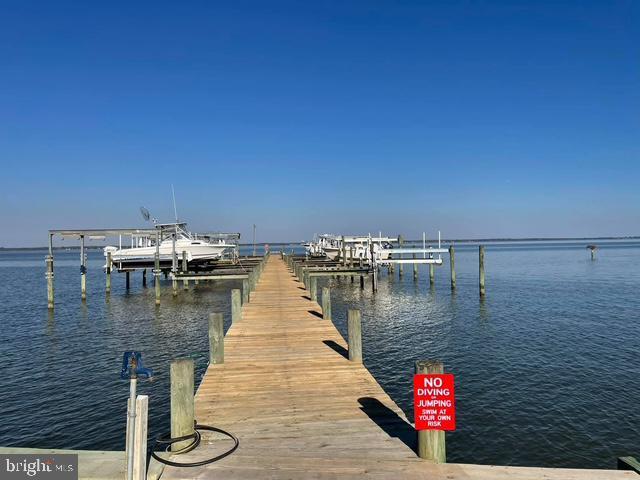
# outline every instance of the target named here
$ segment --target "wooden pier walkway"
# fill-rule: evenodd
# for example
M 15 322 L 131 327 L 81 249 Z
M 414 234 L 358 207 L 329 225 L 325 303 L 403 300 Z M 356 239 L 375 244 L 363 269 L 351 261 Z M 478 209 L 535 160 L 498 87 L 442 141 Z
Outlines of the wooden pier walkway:
M 235 434 L 240 440 L 240 448 L 230 456 L 207 466 L 188 468 L 165 467 L 162 479 L 205 478 L 242 479 L 361 478 L 365 476 L 374 478 L 431 479 L 495 478 L 536 479 L 546 478 L 579 479 L 635 478 L 636 473 L 610 470 L 549 469 L 450 464 L 436 465 L 418 458 L 414 452 L 415 434 L 412 426 L 400 409 L 383 390 L 364 366 L 347 360 L 347 345 L 330 321 L 323 320 L 320 307 L 310 300 L 303 286 L 293 276 L 279 257 L 272 256 L 268 261 L 249 303 L 242 307 L 242 319 L 230 328 L 225 338 L 225 363 L 210 365 L 195 396 L 196 416 L 199 423 L 219 427 Z M 203 435 L 203 443 L 193 452 L 175 457 L 180 462 L 195 461 L 214 456 L 230 447 L 231 440 Z

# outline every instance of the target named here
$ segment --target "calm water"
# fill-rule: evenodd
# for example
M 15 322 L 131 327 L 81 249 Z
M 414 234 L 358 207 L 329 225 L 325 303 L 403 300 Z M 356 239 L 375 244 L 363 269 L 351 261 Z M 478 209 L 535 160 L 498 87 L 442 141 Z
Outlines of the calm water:
M 455 462 L 614 468 L 616 455 L 640 454 L 640 344 L 640 242 L 599 242 L 598 260 L 591 262 L 583 243 L 487 245 L 487 298 L 481 303 L 477 293 L 477 246 L 459 245 L 456 252 L 458 290 L 451 294 L 447 262 L 436 271 L 436 288 L 429 288 L 427 271 L 421 267 L 419 281 L 413 282 L 411 266 L 406 266 L 404 279 L 382 275 L 377 296 L 346 279 L 332 280 L 335 324 L 345 336 L 347 308 L 362 309 L 365 363 L 379 382 L 411 418 L 411 378 L 414 360 L 436 358 L 444 361 L 446 370 L 456 374 L 458 430 L 447 435 L 448 460 Z M 168 430 L 168 365 L 171 358 L 189 355 L 196 360 L 198 380 L 207 363 L 207 313 L 221 310 L 229 323 L 229 289 L 239 285 L 203 284 L 172 299 L 169 283 L 163 284 L 163 307 L 156 311 L 152 288 L 142 289 L 139 274 L 132 277 L 132 289 L 126 294 L 123 275 L 114 275 L 111 298 L 105 300 L 101 252 L 90 252 L 87 303 L 80 303 L 78 252 L 56 252 L 56 313 L 47 313 L 43 252 L 0 252 L 0 356 L 3 372 L 0 391 L 0 446 L 100 449 L 123 449 L 127 383 L 118 379 L 122 352 L 130 349 L 143 350 L 145 363 L 156 370 L 155 382 L 141 382 L 139 391 L 150 395 L 150 429 L 153 436 Z

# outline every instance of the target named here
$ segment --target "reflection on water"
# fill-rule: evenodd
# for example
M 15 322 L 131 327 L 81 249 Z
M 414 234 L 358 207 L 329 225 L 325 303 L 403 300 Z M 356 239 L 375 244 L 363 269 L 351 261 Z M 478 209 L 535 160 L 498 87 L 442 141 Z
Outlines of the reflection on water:
M 421 266 L 417 282 L 409 265 L 402 279 L 381 270 L 378 294 L 373 296 L 369 279 L 361 291 L 358 278 L 321 279 L 318 286 L 331 285 L 335 326 L 346 336 L 346 309 L 362 309 L 364 362 L 395 401 L 411 416 L 411 377 L 415 360 L 438 358 L 456 375 L 458 430 L 448 435 L 448 460 L 458 462 L 613 468 L 616 455 L 640 454 L 640 389 L 635 388 L 639 374 L 640 245 L 631 242 L 602 245 L 593 263 L 582 244 L 562 242 L 556 244 L 487 246 L 486 256 L 487 296 L 482 301 L 478 294 L 477 246 L 456 246 L 457 290 L 451 292 L 447 262 L 436 270 L 436 286 L 429 286 L 428 268 Z M 127 383 L 118 379 L 122 351 L 133 349 L 144 351 L 145 363 L 157 373 L 153 383 L 141 381 L 139 391 L 150 395 L 150 435 L 168 430 L 169 396 L 168 368 L 171 358 L 193 356 L 198 381 L 207 363 L 207 314 L 218 310 L 229 324 L 229 288 L 239 288 L 240 283 L 203 283 L 172 298 L 170 281 L 162 280 L 162 307 L 155 308 L 153 280 L 143 289 L 140 273 L 132 274 L 130 292 L 125 292 L 123 275 L 112 275 L 112 295 L 105 297 L 101 253 L 92 250 L 89 255 L 87 302 L 81 302 L 77 252 L 55 252 L 56 312 L 47 311 L 43 251 L 33 252 L 0 252 L 0 355 L 2 359 L 0 446 L 103 449 L 123 449 Z

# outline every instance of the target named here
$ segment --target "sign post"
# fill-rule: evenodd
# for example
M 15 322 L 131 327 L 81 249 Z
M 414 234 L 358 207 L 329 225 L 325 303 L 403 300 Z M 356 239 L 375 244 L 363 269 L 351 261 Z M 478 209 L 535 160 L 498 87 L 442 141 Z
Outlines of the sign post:
M 446 463 L 445 437 L 444 432 L 455 430 L 455 409 L 454 378 L 453 374 L 444 374 L 444 368 L 442 362 L 436 361 L 416 361 L 416 374 L 414 378 L 414 416 L 415 428 L 418 433 L 418 454 L 420 458 L 431 460 L 437 463 Z

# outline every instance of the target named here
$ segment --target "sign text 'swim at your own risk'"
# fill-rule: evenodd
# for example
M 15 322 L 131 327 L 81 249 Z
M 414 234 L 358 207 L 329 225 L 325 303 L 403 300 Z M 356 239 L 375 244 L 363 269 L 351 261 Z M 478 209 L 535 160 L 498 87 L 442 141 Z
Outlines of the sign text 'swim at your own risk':
M 416 430 L 455 430 L 455 411 L 454 378 L 454 374 L 416 374 L 414 377 L 414 418 Z

